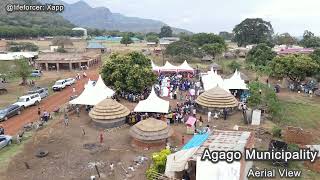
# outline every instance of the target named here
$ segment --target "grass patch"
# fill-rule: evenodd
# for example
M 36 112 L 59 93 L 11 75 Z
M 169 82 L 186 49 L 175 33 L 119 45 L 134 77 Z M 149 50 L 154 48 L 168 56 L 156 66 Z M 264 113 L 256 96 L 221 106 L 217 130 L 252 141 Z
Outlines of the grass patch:
M 9 146 L 7 146 L 0 150 L 0 168 L 1 170 L 5 170 L 9 163 L 11 159 L 12 158 L 23 150 L 24 146 L 30 139 L 30 137 L 32 137 L 33 132 L 26 132 L 22 141 L 20 144 L 13 143 Z
M 320 115 L 320 106 L 319 104 L 315 104 L 303 102 L 295 102 L 282 100 L 280 103 L 283 109 L 282 117 L 280 123 L 282 125 L 287 125 L 296 126 L 304 128 L 316 128 L 320 125 L 319 121 Z

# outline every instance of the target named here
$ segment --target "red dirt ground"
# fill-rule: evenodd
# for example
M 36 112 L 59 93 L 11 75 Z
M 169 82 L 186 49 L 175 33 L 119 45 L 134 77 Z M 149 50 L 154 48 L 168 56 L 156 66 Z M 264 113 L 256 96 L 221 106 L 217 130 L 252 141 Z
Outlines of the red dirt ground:
M 33 106 L 24 110 L 20 115 L 10 118 L 10 120 L 1 123 L 5 129 L 6 133 L 10 135 L 14 135 L 27 123 L 36 121 L 39 118 L 37 112 L 38 106 Z M 59 107 L 69 101 L 69 98 L 72 94 L 72 87 L 68 87 L 61 91 L 62 92 L 57 92 L 40 102 L 41 111 L 47 110 L 48 112 L 52 112 L 55 108 Z M 96 79 L 98 78 L 97 71 L 96 69 L 92 69 L 86 72 L 88 77 L 80 79 L 75 85 L 76 90 L 77 94 L 81 94 L 79 93 L 82 92 L 84 88 L 84 84 L 87 82 L 88 78 L 93 79 L 91 80 Z

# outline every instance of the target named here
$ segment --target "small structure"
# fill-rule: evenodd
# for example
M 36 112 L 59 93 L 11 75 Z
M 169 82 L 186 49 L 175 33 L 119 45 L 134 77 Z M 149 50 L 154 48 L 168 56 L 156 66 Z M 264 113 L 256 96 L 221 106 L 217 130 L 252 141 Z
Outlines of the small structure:
M 198 107 L 199 111 L 205 112 L 217 109 L 228 108 L 233 108 L 238 106 L 238 102 L 236 98 L 230 93 L 223 89 L 218 86 L 202 93 L 196 100 L 197 105 L 198 103 Z
M 42 70 L 68 70 L 79 69 L 84 66 L 91 67 L 101 62 L 101 54 L 99 53 L 92 52 L 88 52 L 84 53 L 40 53 L 38 59 L 35 60 L 36 66 Z
M 220 65 L 216 63 L 211 64 L 209 67 L 211 68 L 208 70 L 212 70 L 211 69 L 219 74 L 223 73 L 222 72 L 222 69 Z
M 126 107 L 116 101 L 112 99 L 106 99 L 94 106 L 92 110 L 89 112 L 89 116 L 90 116 L 95 126 L 99 127 L 108 128 L 118 127 L 124 124 L 125 124 L 125 120 L 128 115 L 130 114 L 130 110 Z
M 172 135 L 172 131 L 170 127 L 171 126 L 168 126 L 166 122 L 152 118 L 148 118 L 139 122 L 130 128 L 130 134 L 133 138 L 133 140 L 132 144 L 136 146 L 149 147 L 160 146 L 165 145 L 166 139 L 170 137 Z
M 289 126 L 284 130 L 283 129 L 282 135 L 286 143 L 297 144 L 305 145 L 310 144 L 312 144 L 313 138 L 313 136 L 311 132 L 303 130 L 302 128 Z
M 93 41 L 89 42 L 88 43 L 88 44 L 86 48 L 86 51 L 89 52 L 103 53 L 106 52 L 106 47 L 102 45 L 103 44 L 96 42 L 91 42 Z
M 205 61 L 212 61 L 214 58 L 213 57 L 209 55 L 206 55 L 200 60 Z
M 201 160 L 205 150 L 209 149 L 210 152 L 215 151 L 239 151 L 242 153 L 242 157 L 244 157 L 245 149 L 246 148 L 250 149 L 254 147 L 254 132 L 238 131 L 226 131 L 216 130 L 211 134 L 204 134 L 196 135 L 179 151 L 168 156 L 167 159 L 165 174 L 166 175 L 171 178 L 181 179 L 183 174 L 183 170 L 190 172 L 191 179 L 211 180 L 228 179 L 235 179 L 240 180 L 245 179 L 248 171 L 252 165 L 252 161 L 247 161 L 243 158 L 239 161 L 233 161 L 232 163 L 228 163 L 224 161 L 220 161 L 216 163 L 213 163 L 209 160 Z
M 157 45 L 157 43 L 155 42 L 147 42 L 147 46 L 150 47 L 156 47 Z

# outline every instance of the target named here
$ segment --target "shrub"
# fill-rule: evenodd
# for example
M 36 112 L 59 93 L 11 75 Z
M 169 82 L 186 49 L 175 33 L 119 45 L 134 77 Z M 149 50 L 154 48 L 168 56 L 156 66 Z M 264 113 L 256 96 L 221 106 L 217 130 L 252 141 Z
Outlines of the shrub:
M 282 129 L 279 127 L 278 126 L 274 126 L 272 129 L 272 133 L 273 137 L 277 137 L 280 138 L 281 137 L 281 133 Z

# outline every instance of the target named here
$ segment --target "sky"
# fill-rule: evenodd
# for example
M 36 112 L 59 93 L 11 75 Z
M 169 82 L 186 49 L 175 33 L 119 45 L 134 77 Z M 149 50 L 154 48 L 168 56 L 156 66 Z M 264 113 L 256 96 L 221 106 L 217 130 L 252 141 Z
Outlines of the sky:
M 234 26 L 238 24 L 246 18 L 254 18 L 258 17 L 270 22 L 273 26 L 275 33 L 281 33 L 288 32 L 295 36 L 302 36 L 304 30 L 309 30 L 313 32 L 317 35 L 320 35 L 320 13 L 319 8 L 320 4 L 320 0 L 83 0 L 93 7 L 99 7 L 101 6 L 109 8 L 112 12 L 130 16 L 159 20 L 171 26 L 186 29 L 196 33 L 199 32 L 209 32 L 218 33 L 221 31 L 227 31 L 231 32 Z M 79 0 L 64 0 L 65 2 L 72 3 Z

